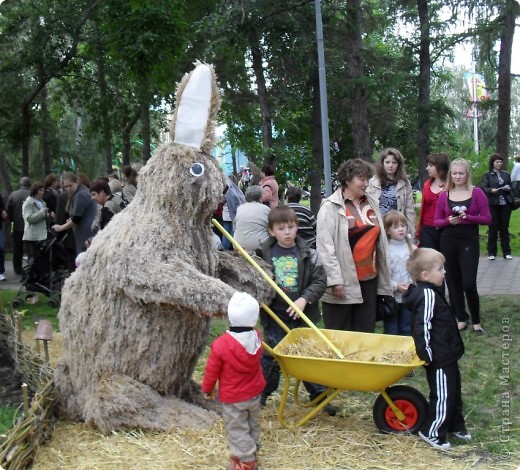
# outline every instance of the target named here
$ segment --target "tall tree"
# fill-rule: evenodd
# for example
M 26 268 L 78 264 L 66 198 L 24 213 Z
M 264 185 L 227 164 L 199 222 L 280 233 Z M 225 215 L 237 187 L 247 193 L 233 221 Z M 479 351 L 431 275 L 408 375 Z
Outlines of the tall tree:
M 346 35 L 347 36 L 348 64 L 348 76 L 351 81 L 350 106 L 354 145 L 354 156 L 371 162 L 372 155 L 368 121 L 368 117 L 364 79 L 365 74 L 362 56 L 362 25 L 361 0 L 347 0 L 348 24 Z
M 420 28 L 419 65 L 418 94 L 417 107 L 418 131 L 417 135 L 418 143 L 417 147 L 418 153 L 418 163 L 419 171 L 422 181 L 426 180 L 426 165 L 427 157 L 430 152 L 430 71 L 431 66 L 430 51 L 430 31 L 429 4 L 428 0 L 417 0 L 417 5 Z
M 498 107 L 496 141 L 496 148 L 498 153 L 503 156 L 506 166 L 508 162 L 510 143 L 511 113 L 511 67 L 512 49 L 516 18 L 520 15 L 520 4 L 514 0 L 507 0 L 504 8 L 499 17 L 500 31 L 500 47 L 498 69 Z
M 20 66 L 19 77 L 22 81 L 21 85 L 25 91 L 25 95 L 19 105 L 22 121 L 21 137 L 22 143 L 22 174 L 29 175 L 29 146 L 31 134 L 31 118 L 33 111 L 32 106 L 35 100 L 45 86 L 54 78 L 60 75 L 75 56 L 83 28 L 97 4 L 97 0 L 84 0 L 73 5 L 59 0 L 47 0 L 35 2 L 8 2 L 7 19 L 17 25 L 12 29 L 6 29 L 5 39 L 11 39 L 17 54 L 16 63 Z M 17 35 L 12 38 L 11 34 Z M 23 35 L 24 41 L 20 40 Z

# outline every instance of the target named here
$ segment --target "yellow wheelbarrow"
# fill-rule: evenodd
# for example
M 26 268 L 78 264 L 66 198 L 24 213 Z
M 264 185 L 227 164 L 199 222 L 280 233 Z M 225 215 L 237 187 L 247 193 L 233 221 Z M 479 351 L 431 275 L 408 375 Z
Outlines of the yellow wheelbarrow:
M 267 305 L 261 307 L 270 315 L 287 334 L 282 341 L 273 348 L 264 343 L 264 347 L 277 361 L 285 380 L 285 384 L 278 409 L 278 418 L 281 424 L 287 427 L 304 425 L 318 413 L 340 393 L 346 391 L 378 392 L 379 394 L 373 406 L 373 419 L 378 429 L 385 433 L 418 432 L 427 412 L 428 404 L 422 393 L 412 387 L 394 384 L 424 362 L 415 355 L 404 363 L 389 363 L 381 359 L 386 355 L 416 351 L 412 337 L 390 335 L 319 329 L 294 304 L 276 284 L 217 221 L 212 222 L 264 277 L 287 303 L 292 306 L 309 328 L 289 329 Z M 326 345 L 337 357 L 325 358 L 290 354 L 291 345 L 297 346 L 302 340 L 307 342 Z M 293 396 L 296 403 L 310 409 L 301 419 L 292 424 L 284 419 L 284 413 L 291 385 L 291 378 L 295 379 Z M 298 396 L 299 385 L 303 381 L 324 385 L 328 388 L 312 401 L 306 404 L 299 401 Z M 359 352 L 363 352 L 363 358 L 359 357 Z

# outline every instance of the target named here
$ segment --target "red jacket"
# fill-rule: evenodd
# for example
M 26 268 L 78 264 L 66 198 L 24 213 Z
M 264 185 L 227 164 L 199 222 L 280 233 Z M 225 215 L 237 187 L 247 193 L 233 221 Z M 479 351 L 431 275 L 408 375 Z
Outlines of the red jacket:
M 218 393 L 219 399 L 222 403 L 235 403 L 248 400 L 260 394 L 266 385 L 261 366 L 262 350 L 261 346 L 255 354 L 248 353 L 242 344 L 238 342 L 235 338 L 226 332 L 215 340 L 211 345 L 211 350 L 206 364 L 202 386 L 202 393 L 211 393 L 215 387 L 216 382 L 219 381 L 219 389 Z M 259 331 L 255 329 L 260 339 L 261 335 Z

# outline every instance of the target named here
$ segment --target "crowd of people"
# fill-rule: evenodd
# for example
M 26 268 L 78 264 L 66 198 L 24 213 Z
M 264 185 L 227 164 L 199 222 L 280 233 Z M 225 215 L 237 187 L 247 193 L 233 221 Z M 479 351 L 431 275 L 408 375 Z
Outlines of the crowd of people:
M 473 185 L 471 165 L 464 159 L 451 160 L 446 153 L 434 153 L 428 156 L 427 172 L 417 226 L 413 190 L 407 175 L 402 154 L 396 148 L 383 149 L 374 166 L 360 159 L 351 159 L 340 165 L 337 174 L 338 189 L 330 196 L 323 199 L 317 217 L 301 202 L 302 189 L 291 186 L 286 190 L 285 201 L 273 197 L 273 188 L 279 188 L 270 166 L 258 185 L 246 185 L 245 202 L 239 205 L 231 225 L 235 238 L 246 250 L 255 252 L 272 266 L 275 281 L 280 289 L 294 304 L 290 307 L 278 292 L 269 307 L 288 329 L 305 326 L 295 307 L 315 323 L 320 320 L 319 300 L 324 326 L 328 329 L 375 332 L 377 305 L 379 296 L 392 296 L 398 304 L 393 316 L 383 319 L 385 334 L 412 335 L 420 358 L 425 361 L 430 394 L 429 410 L 418 435 L 435 449 L 449 449 L 448 434 L 465 441 L 473 439 L 466 427 L 462 410 L 461 383 L 458 361 L 465 351 L 461 333 L 470 323 L 476 335 L 486 334 L 481 322 L 477 277 L 479 258 L 479 225 L 489 225 L 488 248 L 489 260 L 495 260 L 498 233 L 505 260 L 512 260 L 507 229 L 516 187 L 509 173 L 502 170 L 503 159 L 495 154 L 490 157 L 489 168 L 480 187 Z M 233 423 L 224 415 L 232 456 L 232 468 L 255 468 L 255 457 L 259 443 L 258 412 L 278 386 L 280 370 L 272 355 L 253 348 L 249 357 L 253 362 L 245 375 L 234 370 L 237 385 L 254 371 L 257 387 L 244 397 L 244 401 L 231 399 L 224 405 L 233 410 Z M 241 323 L 235 313 L 230 331 L 239 343 L 246 344 L 239 336 L 245 332 L 255 338 L 262 338 L 255 326 L 259 310 L 265 342 L 273 349 L 283 338 L 287 332 L 256 304 L 249 302 L 247 311 L 254 310 L 255 320 Z M 202 389 L 209 400 L 217 381 L 226 389 L 226 400 L 232 396 L 222 372 L 234 354 L 228 350 L 218 353 L 215 344 L 212 348 Z M 316 405 L 324 385 L 304 383 L 312 405 Z M 235 439 L 232 427 L 239 425 L 245 436 L 241 444 Z M 333 417 L 338 410 L 329 403 L 323 410 Z M 515 167 L 520 174 L 520 157 Z M 215 366 L 217 353 L 220 370 Z
M 33 181 L 28 177 L 21 177 L 20 187 L 9 195 L 6 206 L 0 196 L 0 219 L 11 222 L 11 229 L 13 256 L 13 270 L 23 283 L 26 276 L 23 269 L 28 270 L 42 251 L 43 243 L 55 237 L 63 254 L 63 268 L 71 272 L 76 269 L 78 256 L 85 252 L 95 234 L 109 223 L 112 217 L 123 209 L 133 198 L 137 190 L 137 170 L 131 167 L 123 167 L 121 176 L 115 173 L 92 181 L 83 173 L 64 172 L 60 177 L 53 173 L 47 175 L 43 182 Z M 0 228 L 0 281 L 5 281 L 5 261 L 4 238 Z

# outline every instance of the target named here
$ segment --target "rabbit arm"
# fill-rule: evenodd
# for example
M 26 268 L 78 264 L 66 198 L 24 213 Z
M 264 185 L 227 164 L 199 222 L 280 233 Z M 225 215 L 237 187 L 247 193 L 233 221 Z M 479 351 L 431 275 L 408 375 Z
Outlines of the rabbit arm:
M 275 295 L 275 291 L 261 273 L 257 269 L 252 267 L 244 257 L 226 252 L 222 250 L 219 254 L 219 278 L 237 290 L 246 292 L 255 297 L 260 304 L 264 303 L 269 304 Z M 254 260 L 264 272 L 267 277 L 273 278 L 272 266 L 257 256 L 253 256 Z
M 136 302 L 159 304 L 169 304 L 195 311 L 201 315 L 213 316 L 225 314 L 228 302 L 235 290 L 220 280 L 202 273 L 193 266 L 180 260 L 172 263 L 149 262 L 126 269 L 123 275 L 112 272 L 110 276 L 111 280 L 118 279 L 115 283 L 122 291 L 124 295 Z

